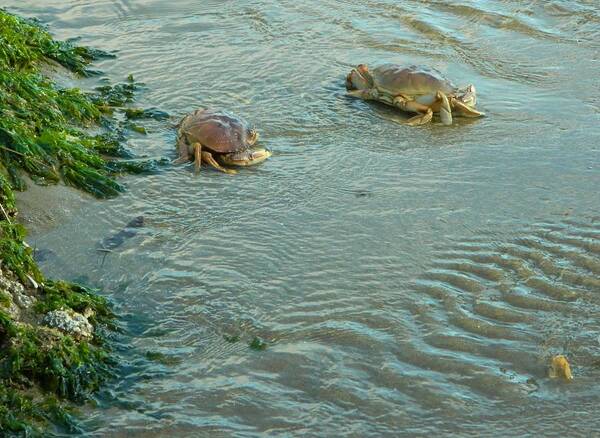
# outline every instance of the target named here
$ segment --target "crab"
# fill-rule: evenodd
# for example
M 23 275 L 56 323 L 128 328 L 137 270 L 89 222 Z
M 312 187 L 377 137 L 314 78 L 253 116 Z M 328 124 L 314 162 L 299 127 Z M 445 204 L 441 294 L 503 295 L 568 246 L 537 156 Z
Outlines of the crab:
M 177 126 L 177 145 L 179 156 L 175 163 L 194 161 L 196 172 L 200 170 L 201 163 L 203 162 L 222 172 L 233 174 L 238 172 L 222 166 L 251 166 L 262 162 L 271 156 L 271 152 L 267 150 L 253 147 L 259 138 L 259 133 L 242 119 L 228 112 L 208 109 L 199 109 L 183 117 Z
M 384 64 L 370 71 L 366 65 L 360 64 L 347 75 L 346 86 L 349 95 L 367 100 L 376 100 L 396 107 L 404 111 L 411 112 L 419 114 L 405 121 L 409 125 L 420 125 L 430 122 L 434 113 L 439 113 L 442 123 L 446 125 L 452 125 L 453 114 L 469 117 L 479 117 L 485 115 L 475 109 L 476 99 L 476 91 L 473 85 L 460 89 L 454 85 L 437 70 L 423 66 L 404 66 L 393 64 Z

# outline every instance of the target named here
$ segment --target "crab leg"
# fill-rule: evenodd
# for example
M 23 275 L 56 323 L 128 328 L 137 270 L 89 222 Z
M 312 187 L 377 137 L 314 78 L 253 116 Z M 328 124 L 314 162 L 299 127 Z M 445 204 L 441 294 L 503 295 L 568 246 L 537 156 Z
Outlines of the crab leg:
M 210 152 L 206 151 L 201 151 L 201 160 L 210 165 L 216 169 L 222 172 L 230 174 L 235 174 L 238 172 L 232 169 L 228 169 L 224 168 L 217 163 Z
M 174 164 L 180 164 L 188 162 L 190 159 L 189 155 L 188 146 L 185 140 L 184 136 L 178 136 L 177 141 L 177 147 L 179 155 L 179 157 L 171 162 Z
M 439 113 L 443 124 L 446 125 L 452 125 L 452 113 L 449 101 L 446 95 L 439 90 L 436 95 L 437 99 L 440 103 Z
M 461 101 L 465 103 L 468 103 L 469 106 L 473 107 L 477 104 L 476 91 L 474 85 L 470 85 L 465 89 L 465 93 L 461 96 Z
M 379 94 L 376 89 L 372 88 L 371 89 L 349 90 L 347 92 L 348 95 L 354 97 L 360 98 L 364 100 L 378 100 L 379 96 Z
M 194 161 L 195 171 L 199 173 L 201 165 L 202 159 L 202 147 L 201 143 L 198 142 L 193 144 L 194 156 Z
M 219 157 L 219 161 L 223 164 L 227 165 L 242 166 L 252 166 L 261 163 L 272 155 L 271 151 L 264 149 L 257 149 L 253 150 L 247 150 L 242 152 L 223 155 Z
M 476 90 L 473 85 L 469 85 L 465 90 L 463 94 L 456 97 L 450 98 L 450 103 L 452 108 L 462 115 L 466 117 L 477 117 L 484 116 L 485 114 L 475 109 L 475 106 L 477 101 L 476 94 Z
M 431 121 L 433 113 L 432 109 L 428 106 L 419 103 L 414 101 L 408 100 L 401 96 L 396 96 L 393 100 L 393 105 L 404 111 L 409 112 L 415 112 L 420 114 L 409 119 L 405 123 L 408 125 L 412 126 L 425 124 Z
M 360 98 L 364 100 L 374 100 L 388 104 L 394 106 L 394 96 L 386 93 L 381 93 L 375 88 L 368 88 L 370 89 L 350 90 L 346 92 L 350 96 Z
M 187 156 L 180 156 L 180 157 L 171 161 L 172 164 L 181 164 L 185 163 L 189 161 L 189 157 Z

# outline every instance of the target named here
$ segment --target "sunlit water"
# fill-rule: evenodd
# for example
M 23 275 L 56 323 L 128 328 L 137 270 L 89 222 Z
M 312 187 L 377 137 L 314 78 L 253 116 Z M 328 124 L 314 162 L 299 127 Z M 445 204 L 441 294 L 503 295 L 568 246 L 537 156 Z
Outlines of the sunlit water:
M 121 80 L 131 73 L 148 85 L 138 103 L 159 108 L 177 117 L 199 106 L 226 108 L 254 122 L 274 156 L 263 165 L 231 176 L 206 169 L 196 176 L 190 166 L 168 166 L 155 175 L 123 177 L 129 191 L 115 200 L 88 202 L 77 217 L 46 234 L 30 237 L 35 246 L 55 251 L 41 265 L 49 275 L 83 280 L 102 289 L 115 305 L 125 329 L 117 344 L 122 365 L 96 404 L 84 408 L 81 418 L 88 434 L 102 436 L 385 436 L 439 434 L 509 435 L 538 434 L 588 435 L 600 430 L 600 134 L 600 7 L 597 1 L 312 1 L 23 0 L 8 2 L 9 9 L 44 20 L 59 38 L 82 36 L 81 43 L 116 52 L 119 58 L 97 64 L 110 79 Z M 343 78 L 355 64 L 421 63 L 436 67 L 459 84 L 475 83 L 486 118 L 412 128 L 399 124 L 406 116 L 384 106 L 346 98 Z M 175 158 L 175 132 L 167 122 L 151 122 L 148 136 L 133 137 L 128 145 L 140 156 Z M 547 378 L 546 364 L 553 354 L 567 354 L 576 377 L 571 384 Z M 106 257 L 95 248 L 137 216 L 144 216 L 144 226 L 133 231 Z M 248 346 L 256 336 L 268 345 L 262 352 Z

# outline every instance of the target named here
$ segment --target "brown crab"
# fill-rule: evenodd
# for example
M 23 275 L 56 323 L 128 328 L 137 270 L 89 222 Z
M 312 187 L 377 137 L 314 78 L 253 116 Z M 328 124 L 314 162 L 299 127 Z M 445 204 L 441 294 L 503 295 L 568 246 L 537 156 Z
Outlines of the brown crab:
M 366 65 L 360 64 L 347 75 L 346 84 L 349 95 L 368 100 L 376 100 L 396 107 L 404 111 L 419 113 L 410 119 L 405 122 L 410 125 L 419 125 L 427 123 L 431 120 L 434 113 L 439 113 L 442 122 L 446 125 L 452 124 L 452 114 L 470 117 L 478 117 L 485 115 L 475 109 L 476 99 L 476 91 L 474 86 L 470 85 L 461 90 L 455 86 L 438 71 L 432 68 L 421 66 L 404 66 L 393 64 L 384 64 L 370 71 Z
M 270 151 L 253 147 L 259 136 L 258 132 L 252 128 L 242 119 L 228 112 L 208 109 L 199 109 L 183 117 L 178 125 L 177 138 L 177 146 L 180 157 L 174 162 L 178 163 L 193 161 L 197 171 L 203 162 L 225 173 L 236 173 L 235 170 L 226 168 L 221 165 L 236 166 L 248 166 L 257 164 L 262 162 L 271 156 Z

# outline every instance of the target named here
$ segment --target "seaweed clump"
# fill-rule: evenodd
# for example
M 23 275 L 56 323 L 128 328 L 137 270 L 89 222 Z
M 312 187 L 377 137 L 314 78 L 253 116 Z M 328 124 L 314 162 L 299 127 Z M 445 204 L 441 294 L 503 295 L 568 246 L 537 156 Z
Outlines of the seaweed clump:
M 105 328 L 111 328 L 114 316 L 106 299 L 82 286 L 62 281 L 53 281 L 45 279 L 32 258 L 32 249 L 23 243 L 24 229 L 6 219 L 0 222 L 0 255 L 2 259 L 0 270 L 0 291 L 3 298 L 0 302 L 0 434 L 40 435 L 49 423 L 54 424 L 72 432 L 78 430 L 76 423 L 69 413 L 69 402 L 81 402 L 100 387 L 101 382 L 111 375 L 112 360 L 105 336 Z M 46 325 L 44 317 L 54 310 L 70 312 L 86 319 L 94 327 L 92 335 L 84 339 L 78 338 L 76 334 Z
M 0 436 L 21 436 L 46 435 L 51 424 L 72 432 L 78 430 L 70 411 L 73 402 L 79 403 L 87 399 L 111 373 L 112 362 L 106 336 L 112 328 L 114 316 L 106 299 L 80 285 L 45 278 L 33 260 L 31 248 L 25 243 L 25 229 L 13 219 L 18 214 L 13 191 L 27 188 L 22 176 L 27 173 L 36 184 L 53 184 L 60 181 L 102 198 L 114 196 L 124 189 L 114 178 L 119 172 L 142 172 L 154 169 L 158 162 L 131 160 L 132 156 L 123 146 L 133 118 L 153 118 L 160 114 L 154 111 L 127 110 L 140 86 L 131 76 L 124 84 L 104 85 L 92 91 L 61 87 L 41 71 L 44 64 L 59 65 L 77 75 L 89 76 L 96 73 L 88 65 L 107 53 L 56 40 L 37 22 L 21 18 L 0 9 Z M 82 324 L 90 330 L 76 332 L 69 328 Z
M 131 158 L 131 154 L 123 148 L 124 132 L 133 125 L 117 120 L 115 110 L 125 113 L 132 110 L 124 107 L 133 101 L 134 95 L 142 86 L 130 75 L 125 83 L 99 86 L 93 91 L 85 92 L 77 88 L 62 88 L 40 71 L 43 64 L 57 64 L 77 74 L 88 75 L 96 73 L 87 67 L 92 62 L 107 53 L 54 40 L 44 28 L 30 20 L 26 20 L 0 10 L 0 172 L 3 176 L 0 185 L 7 184 L 13 189 L 24 190 L 25 184 L 19 173 L 25 171 L 37 184 L 52 184 L 62 180 L 67 184 L 86 191 L 100 198 L 115 196 L 124 188 L 114 180 L 114 175 L 122 171 L 141 172 L 154 169 L 157 164 L 152 162 L 136 166 L 121 164 L 111 158 Z M 89 128 L 104 129 L 101 133 L 92 134 Z M 148 119 L 155 112 L 141 111 Z

